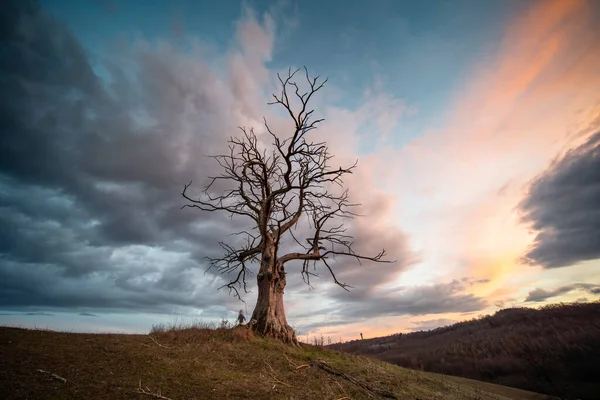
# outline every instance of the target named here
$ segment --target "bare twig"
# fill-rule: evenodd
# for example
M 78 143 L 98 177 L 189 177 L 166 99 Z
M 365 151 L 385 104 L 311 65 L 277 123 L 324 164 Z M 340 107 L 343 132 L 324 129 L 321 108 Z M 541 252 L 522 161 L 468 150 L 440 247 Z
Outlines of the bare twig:
M 172 399 L 162 395 L 160 389 L 155 393 L 152 393 L 148 387 L 144 388 L 142 387 L 141 380 L 139 382 L 139 386 L 140 387 L 136 388 L 135 392 L 138 393 L 150 396 L 158 399 L 167 400 L 172 400 Z
M 167 349 L 171 348 L 171 347 L 163 345 L 157 342 L 152 336 L 148 334 L 147 336 L 157 345 L 160 347 L 167 348 Z
M 282 354 L 286 359 L 292 370 L 298 369 L 296 368 L 296 364 L 292 362 L 292 360 L 286 355 L 288 354 L 283 353 Z
M 292 362 L 292 360 L 284 353 L 282 353 L 284 357 L 285 357 L 293 371 L 296 371 L 306 367 L 308 367 L 311 365 L 309 364 L 305 364 L 299 365 L 299 366 Z
M 55 379 L 64 383 L 65 383 L 68 381 L 64 378 L 59 376 L 48 371 L 42 370 L 43 369 L 39 369 L 36 371 L 43 373 L 51 375 L 51 377 Z

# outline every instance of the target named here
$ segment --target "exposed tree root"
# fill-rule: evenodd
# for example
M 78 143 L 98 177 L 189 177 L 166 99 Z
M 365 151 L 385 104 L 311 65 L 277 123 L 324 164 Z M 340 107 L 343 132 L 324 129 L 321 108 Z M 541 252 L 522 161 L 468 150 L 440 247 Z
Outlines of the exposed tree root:
M 278 321 L 270 321 L 267 323 L 260 323 L 253 319 L 252 319 L 249 324 L 254 333 L 266 337 L 272 338 L 299 348 L 300 344 L 296 337 L 294 329 L 287 324 L 283 324 Z

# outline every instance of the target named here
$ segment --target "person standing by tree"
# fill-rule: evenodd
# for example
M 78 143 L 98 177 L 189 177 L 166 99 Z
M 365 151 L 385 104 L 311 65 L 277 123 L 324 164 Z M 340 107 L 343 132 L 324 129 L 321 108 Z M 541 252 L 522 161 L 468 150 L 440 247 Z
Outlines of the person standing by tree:
M 242 309 L 240 309 L 239 312 L 237 319 L 237 323 L 239 327 L 240 326 L 243 325 L 246 319 L 246 318 Z

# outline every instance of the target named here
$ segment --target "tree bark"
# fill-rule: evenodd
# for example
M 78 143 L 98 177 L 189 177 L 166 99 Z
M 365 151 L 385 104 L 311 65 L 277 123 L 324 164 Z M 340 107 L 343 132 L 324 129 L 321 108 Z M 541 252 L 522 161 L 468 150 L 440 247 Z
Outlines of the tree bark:
M 288 325 L 285 313 L 283 298 L 286 284 L 286 274 L 283 266 L 276 258 L 276 248 L 274 243 L 268 243 L 262 253 L 260 272 L 257 276 L 258 290 L 258 296 L 256 306 L 252 315 L 251 322 L 253 331 L 265 336 L 277 339 L 287 343 L 298 345 L 294 329 Z

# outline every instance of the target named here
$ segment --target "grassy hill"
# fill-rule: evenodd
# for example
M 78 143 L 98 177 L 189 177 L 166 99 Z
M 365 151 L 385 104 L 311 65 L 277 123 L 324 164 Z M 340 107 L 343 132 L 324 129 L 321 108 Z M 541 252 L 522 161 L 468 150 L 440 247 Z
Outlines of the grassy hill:
M 560 304 L 535 309 L 529 308 L 513 308 L 499 311 L 492 316 L 487 316 L 430 331 L 400 334 L 333 345 L 335 349 L 357 354 L 369 355 L 394 364 L 415 369 L 465 377 L 550 394 L 564 398 L 600 399 L 600 302 Z
M 323 399 L 332 400 L 396 398 L 400 399 L 543 400 L 546 396 L 491 384 L 405 369 L 365 357 L 347 354 L 308 345 L 292 347 L 267 339 L 256 337 L 245 327 L 229 329 L 197 329 L 168 330 L 147 335 L 92 334 L 68 333 L 0 327 L 0 399 L 7 399 L 210 399 Z

